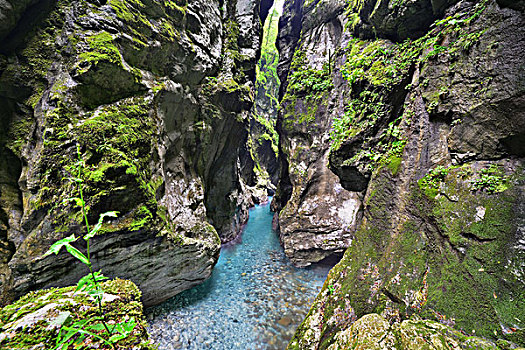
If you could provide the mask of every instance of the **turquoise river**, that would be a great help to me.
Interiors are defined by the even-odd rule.
[[[319,267],[303,269],[295,268],[287,259],[279,242],[278,236],[272,229],[272,215],[267,204],[250,209],[250,218],[240,238],[237,242],[223,246],[219,260],[210,278],[204,283],[180,294],[161,305],[147,310],[150,334],[160,350],[183,349],[245,350],[252,349],[270,349],[281,350],[285,349],[295,330],[309,310],[309,306],[320,290],[328,272],[329,267]]]

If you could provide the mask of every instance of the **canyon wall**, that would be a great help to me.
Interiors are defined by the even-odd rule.
[[[419,348],[439,343],[466,349],[470,346],[507,347],[512,343],[524,345],[525,255],[525,185],[524,154],[525,135],[524,26],[523,1],[386,1],[288,0],[281,23],[279,42],[282,107],[278,122],[282,174],[275,205],[286,254],[298,265],[304,265],[348,247],[341,261],[331,271],[319,296],[289,345],[289,349],[337,349],[369,344],[385,349],[404,345]],[[469,335],[481,336],[491,341],[469,340]]]
[[[81,236],[85,231],[79,209],[70,198],[78,196],[77,179],[81,179],[89,224],[96,224],[99,214],[112,210],[119,211],[118,217],[105,223],[90,246],[95,269],[100,269],[108,276],[130,279],[140,287],[146,306],[156,304],[207,279],[217,260],[221,242],[234,239],[246,221],[251,200],[245,192],[243,166],[246,162],[244,149],[248,134],[248,117],[253,104],[253,85],[261,38],[261,24],[271,5],[271,1],[222,0],[200,1],[104,0],[3,2],[0,7],[0,121],[0,303],[7,303],[31,290],[73,284],[87,271],[67,253],[43,257],[53,242],[73,234]],[[80,169],[77,148],[83,165]]]
[[[281,57],[278,70],[281,81],[281,109],[277,127],[280,137],[279,147],[281,167],[281,177],[274,209],[279,212],[277,221],[281,240],[287,255],[296,266],[307,266],[313,263],[340,258],[351,242],[356,223],[361,214],[362,189],[349,191],[341,186],[339,179],[328,167],[329,146],[332,113],[342,113],[343,103],[335,92],[339,89],[331,71],[336,50],[341,45],[343,29],[340,17],[344,9],[345,1],[331,1],[321,8],[314,2],[304,6],[298,1],[285,3],[285,11],[281,19],[278,43]]]

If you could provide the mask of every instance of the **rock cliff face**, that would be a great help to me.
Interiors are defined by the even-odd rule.
[[[278,31],[279,11],[274,7],[264,25],[264,33],[261,48],[261,56],[257,65],[257,74],[255,86],[255,102],[250,123],[250,133],[247,146],[250,153],[249,160],[254,161],[249,165],[253,168],[252,177],[248,182],[255,202],[268,201],[268,194],[274,194],[279,178],[279,168],[277,147],[278,143],[278,135],[275,129],[275,123],[277,118],[279,82],[276,70],[278,59],[278,53],[275,43]]]
[[[287,255],[296,266],[306,266],[329,258],[340,258],[345,249],[350,245],[357,220],[360,216],[362,194],[344,189],[336,175],[328,168],[329,138],[332,122],[332,114],[343,113],[343,106],[337,93],[340,84],[336,80],[332,71],[336,48],[341,47],[345,1],[329,1],[324,7],[316,6],[315,2],[303,7],[296,2],[288,2],[280,24],[279,44],[281,57],[279,68],[280,79],[285,87],[282,91],[284,96],[281,102],[281,113],[277,125],[280,136],[281,168],[282,174],[275,209],[279,211],[278,222],[281,241]]]
[[[293,228],[292,221],[302,217],[310,188],[317,189],[312,179],[333,170],[339,180],[319,182],[323,184],[340,183],[346,194],[362,205],[362,216],[349,216],[356,227],[349,230],[349,246],[343,258],[331,272],[309,314],[297,331],[288,349],[340,349],[365,340],[359,330],[370,326],[381,333],[382,342],[394,341],[397,347],[413,321],[419,318],[434,321],[468,334],[491,339],[501,347],[509,346],[508,341],[524,345],[525,276],[524,215],[524,172],[525,97],[523,45],[525,32],[522,2],[494,1],[399,1],[365,0],[346,3],[331,0],[306,2],[291,0],[285,6],[290,11],[282,21],[280,74],[287,79],[283,92],[283,112],[279,119],[283,173],[289,172],[288,178],[283,177],[278,190],[279,196],[281,233],[285,246],[306,223]],[[457,349],[470,347],[459,334],[428,331],[434,325],[427,323],[413,334],[429,343],[435,336],[444,345],[451,336]],[[311,227],[324,227],[323,218],[310,215]],[[380,331],[385,320],[394,326],[385,332]],[[304,247],[291,244],[293,257]],[[360,318],[377,313],[382,317]]]
[[[105,224],[93,243],[92,252],[95,268],[103,270],[106,275],[130,279],[142,289],[145,306],[156,304],[208,278],[218,257],[221,239],[227,241],[235,237],[246,220],[249,202],[244,193],[239,154],[247,139],[248,115],[253,103],[253,84],[260,39],[259,1],[185,1],[115,0],[51,1],[4,2],[0,8],[1,21],[0,36],[0,214],[0,294],[4,303],[35,289],[73,284],[84,272],[67,254],[44,258],[43,254],[54,241],[84,230],[78,209],[67,199],[78,195],[71,177],[82,177],[89,220],[95,223],[99,214],[109,210],[120,211],[119,218]],[[77,146],[86,165],[80,173],[73,173],[77,159]],[[266,14],[271,1],[266,1],[263,7]]]
[[[258,63],[258,74],[256,82],[256,86],[255,107],[254,112],[258,115],[268,118],[276,118],[279,104],[278,101],[278,94],[280,83],[276,70],[279,59],[279,54],[275,45],[278,29],[279,20],[280,14],[275,8],[268,18],[264,26],[264,33],[261,51],[261,57]]]

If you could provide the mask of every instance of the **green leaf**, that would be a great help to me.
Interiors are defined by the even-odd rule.
[[[94,289],[87,290],[86,293],[96,300],[102,300],[104,292],[101,288],[92,288]]]
[[[94,271],[95,280],[96,282],[103,281],[108,279],[108,277],[104,276],[100,271],[96,271],[95,273]]]
[[[67,349],[72,344],[74,340],[70,340],[78,331],[80,329],[84,327],[92,318],[86,319],[75,322],[71,327],[62,326],[58,337],[57,337],[55,350],[58,349]],[[67,331],[64,335],[62,331]]]
[[[122,339],[126,338],[127,336],[127,334],[114,334],[107,340],[111,343],[115,343]]]
[[[122,339],[126,338],[132,332],[136,325],[135,318],[131,317],[129,321],[115,324],[114,329],[115,330],[119,332],[119,334],[115,334],[110,337],[109,340],[110,342],[115,343]]]
[[[86,335],[81,333],[82,332],[77,332],[82,334],[74,340],[74,345],[75,349],[82,349],[83,343],[84,345],[84,340],[86,339]]]
[[[91,275],[86,275],[79,280],[77,284],[77,288],[76,288],[75,292],[82,290],[88,290],[92,288],[93,288],[94,285],[93,280]]]
[[[133,317],[131,317],[131,319],[123,324],[124,330],[128,333],[132,331],[135,327],[136,325],[135,318]]]
[[[89,274],[83,277],[78,281],[76,290],[75,291],[85,290],[89,290],[94,288],[95,286],[95,282],[99,282],[109,279],[103,275],[99,270],[98,272],[94,272],[94,280],[92,274]]]
[[[66,179],[73,182],[82,183],[83,181],[82,179],[73,177],[66,177],[62,179]]]
[[[54,243],[44,255],[45,256],[47,256],[53,253],[58,255],[58,253],[63,246],[70,245],[68,244],[77,240],[77,239],[74,234],[70,236],[58,241]]]
[[[70,318],[71,313],[68,311],[61,311],[58,316],[50,322],[50,326],[51,325],[57,328],[61,327],[61,326],[67,322]]]
[[[81,252],[79,250],[68,243],[64,244],[64,245],[67,251],[76,258],[82,262],[87,265],[90,265],[90,263],[87,257]]]
[[[96,331],[105,331],[105,328],[103,324],[101,323],[95,323],[97,324],[90,325],[87,327],[85,327],[89,330]]]
[[[81,198],[77,197],[72,197],[74,198],[70,198],[66,201],[75,202],[75,203],[78,207],[82,207],[86,204],[85,203]]]
[[[104,218],[109,217],[117,217],[118,213],[119,212],[113,211],[109,211],[111,212],[106,212],[102,214],[100,214],[98,222],[95,226],[89,233],[84,236],[84,238],[86,241],[90,239],[95,236],[97,232],[101,229],[103,222]]]
[[[78,328],[63,327],[63,329],[73,332],[73,335],[77,333],[85,334],[97,338],[111,346],[112,346],[111,342],[98,335],[88,331]]]

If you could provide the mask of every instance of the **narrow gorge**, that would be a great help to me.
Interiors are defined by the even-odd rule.
[[[330,349],[524,349],[525,336],[525,0],[3,0],[0,5],[0,349]]]

